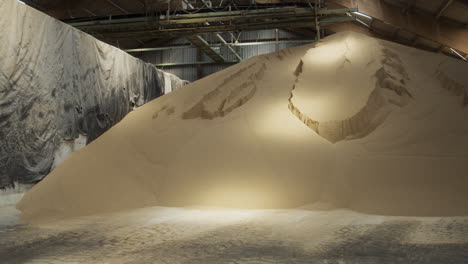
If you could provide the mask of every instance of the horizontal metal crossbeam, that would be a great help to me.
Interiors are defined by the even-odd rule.
[[[94,27],[99,28],[99,26],[125,24],[125,25],[132,24],[145,23],[172,24],[203,23],[208,22],[233,20],[243,18],[243,19],[282,16],[291,16],[289,15],[300,16],[315,15],[313,9],[305,8],[271,8],[267,9],[252,10],[238,11],[212,12],[207,13],[179,15],[172,16],[168,19],[164,14],[158,17],[149,17],[145,16],[133,18],[104,19],[81,22],[68,23],[74,27],[85,28],[90,28]],[[318,15],[327,15],[344,14],[350,12],[357,12],[358,8],[342,8],[340,9],[321,9],[317,11]]]
[[[73,23],[69,24],[100,38],[105,39],[140,39],[159,38],[176,37],[192,35],[202,33],[210,33],[229,32],[247,30],[282,28],[309,27],[315,28],[315,19],[316,15],[314,10],[309,8],[269,8],[267,9],[215,12],[196,14],[189,14],[167,17],[163,16],[157,17],[148,17],[144,16],[140,17],[116,19],[112,20],[102,20]],[[347,9],[325,9],[317,10],[318,22],[320,27],[335,23],[354,20],[354,17],[344,16],[348,12],[356,12],[357,8],[351,8]]]
[[[216,62],[206,61],[202,61],[200,62],[183,62],[171,63],[167,63],[153,64],[154,66],[159,67],[172,67],[183,66],[200,65],[219,64],[234,64],[240,62],[238,61],[230,61]]]
[[[316,41],[314,40],[285,40],[277,41],[279,42],[272,40],[274,41],[269,41],[247,42],[230,43],[224,44],[213,44],[209,46],[212,47],[235,46],[249,46],[262,45],[283,44],[292,44],[290,43],[299,44],[303,44],[312,43]],[[156,51],[176,49],[185,49],[194,48],[197,46],[189,45],[183,45],[179,46],[170,46],[150,48],[145,48],[129,49],[123,50],[130,53],[139,52],[145,52]]]

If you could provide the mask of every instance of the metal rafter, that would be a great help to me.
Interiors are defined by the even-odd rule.
[[[445,10],[452,4],[453,0],[445,0],[445,1],[438,11],[436,15],[436,20],[438,20]]]
[[[142,16],[135,18],[118,18],[114,17],[111,21],[106,17],[99,20],[93,20],[82,22],[71,22],[70,25],[82,28],[99,28],[100,26],[111,25],[115,25],[117,26],[122,24],[127,25],[140,23],[147,24],[156,20],[160,25],[191,24],[206,24],[206,22],[235,22],[238,20],[244,20],[261,18],[265,19],[280,18],[290,17],[299,18],[314,18],[315,14],[314,10],[307,8],[270,8],[268,9],[250,10],[226,12],[211,12],[207,13],[183,15],[171,16],[169,20],[167,16],[162,15],[155,19]],[[341,15],[350,12],[357,12],[358,8],[342,8],[340,9],[330,9],[318,10],[317,15]]]
[[[166,67],[189,66],[194,65],[203,65],[222,64],[234,64],[239,62],[237,61],[233,61],[215,62],[204,61],[201,61],[197,62],[185,62],[167,63],[153,64],[153,65],[159,68]]]
[[[225,61],[224,57],[218,53],[199,35],[192,35],[187,37],[186,37],[189,41],[199,48],[206,54],[215,62],[221,63]]]
[[[124,51],[131,53],[138,52],[145,52],[165,50],[182,49],[194,48],[196,46],[188,45],[180,45],[176,46],[169,46],[161,47],[147,48],[125,49]],[[266,41],[243,42],[236,43],[218,44],[214,44],[208,45],[211,47],[235,46],[245,46],[266,45],[271,44],[277,42],[274,40],[268,40]],[[278,40],[277,43],[282,44],[289,44],[293,43],[298,44],[305,44],[315,42],[315,40]]]
[[[144,39],[153,38],[176,37],[204,33],[232,32],[245,30],[268,29],[280,28],[309,27],[315,28],[315,11],[307,8],[271,8],[273,9],[253,10],[244,10],[242,14],[229,14],[229,12],[213,12],[202,14],[187,15],[172,17],[167,21],[164,15],[155,20],[147,17],[125,18],[109,20],[102,20],[74,23],[70,24],[99,38],[130,39],[140,38]],[[320,10],[316,13],[322,14],[318,20],[319,26],[326,26],[338,22],[353,21],[354,17],[340,16],[330,16],[330,14],[344,14],[347,12],[356,12],[357,8],[351,8],[347,9],[337,9]],[[229,23],[209,23],[207,25],[205,20],[200,20],[203,16],[213,18],[217,17],[225,21],[229,17]],[[251,17],[252,14],[264,14],[260,20]]]
[[[270,29],[274,28],[295,27],[315,27],[315,22],[304,22],[288,21],[290,22],[276,23],[267,23],[267,22],[248,25],[238,25],[216,26],[206,27],[186,28],[170,30],[150,30],[119,32],[99,33],[89,32],[99,38],[108,39],[133,39],[137,38],[142,39],[146,39],[160,37],[160,38],[171,37],[182,37],[195,32],[200,33],[226,32],[230,31],[251,30]],[[322,25],[329,25],[338,22],[353,21],[349,19],[345,20],[327,21]]]
[[[242,59],[242,57],[234,50],[232,46],[227,46],[230,51],[234,54],[239,61],[243,60]],[[217,39],[221,41],[223,44],[227,44],[227,43],[224,39],[220,34],[216,33],[215,35]]]
[[[107,2],[116,8],[125,13],[128,14],[129,12],[128,10],[122,7],[116,3],[112,0],[106,0],[106,2]]]
[[[220,55],[213,55],[213,53],[218,54],[212,48],[206,45],[198,46],[206,53],[205,49],[208,49],[209,55],[208,53],[206,54],[212,58],[212,59],[216,61],[215,59],[222,59],[224,62],[224,58]],[[243,60],[242,59],[240,55],[231,47],[228,47],[231,52],[236,56],[239,61]],[[221,35],[217,33],[215,33],[215,37],[223,43],[225,44],[227,43]],[[188,1],[184,0],[183,0],[187,5],[189,7],[193,9],[194,9],[194,6],[189,3]],[[204,25],[208,26],[210,25],[208,21],[206,21],[205,20]],[[198,39],[202,40],[206,43],[202,37],[198,35],[197,38]],[[193,44],[197,45],[196,43]]]
[[[83,8],[81,9],[92,16],[97,16],[97,15],[88,9],[87,8]]]

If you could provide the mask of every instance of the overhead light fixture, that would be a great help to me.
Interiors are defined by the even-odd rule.
[[[361,20],[357,18],[352,16],[350,13],[346,13],[346,15],[350,16],[348,17],[353,17],[357,22],[369,28],[370,28],[370,25],[369,25]],[[356,13],[358,12],[354,12],[352,13]],[[369,17],[369,18],[373,19],[370,17]]]
[[[450,48],[451,51],[457,55],[462,59],[465,61],[467,61],[467,59],[462,55],[458,52],[452,48]]]
[[[360,16],[365,17],[369,19],[372,19],[372,17],[360,12],[352,12],[352,13]]]

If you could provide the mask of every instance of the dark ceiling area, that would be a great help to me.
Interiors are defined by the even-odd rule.
[[[364,17],[354,14],[350,8],[359,8],[365,1],[332,0],[328,1],[285,0],[146,0],[24,0],[25,3],[56,18],[72,25],[108,43],[123,49],[158,47],[177,37],[186,37],[193,39],[194,35],[206,33],[239,32],[249,30],[277,28],[285,29],[304,38],[315,38],[319,24],[322,35],[333,34],[337,30],[326,26],[337,23],[352,23],[369,31],[376,36],[393,41],[431,51],[442,52],[455,57],[459,57],[451,48],[434,37],[421,34],[413,29],[402,28],[385,20],[386,14],[381,19]],[[398,10],[398,13],[391,16],[403,16],[411,23],[412,19],[416,21],[421,17],[464,30],[468,30],[468,0],[378,0],[377,4]],[[315,4],[319,5],[320,10],[342,10],[334,12],[317,14],[314,8]],[[458,49],[458,53],[465,58],[466,54]],[[195,43],[199,47],[204,43]],[[315,21],[315,15],[320,18]]]

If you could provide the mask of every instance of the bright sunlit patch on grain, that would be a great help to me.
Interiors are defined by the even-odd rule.
[[[343,56],[343,52],[347,50],[346,42],[335,42],[331,43],[327,43],[327,45],[323,45],[319,46],[320,52],[316,52],[313,48],[308,52],[315,52],[314,56],[309,56],[303,57],[313,61],[309,62],[304,61],[304,64],[310,64],[312,63],[324,67],[328,65],[336,65],[337,61],[342,60]]]
[[[296,119],[290,112],[288,108],[288,100],[274,102],[263,111],[257,113],[262,115],[256,122],[252,122],[255,132],[262,137],[277,143],[279,139],[282,142],[302,142],[305,138],[310,137],[310,131],[307,129],[303,130],[303,124]],[[299,133],[299,131],[304,131],[306,133]]]

